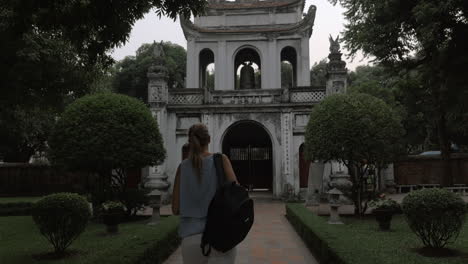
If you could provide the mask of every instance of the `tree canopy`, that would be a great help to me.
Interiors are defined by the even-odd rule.
[[[62,111],[66,104],[84,95],[97,90],[96,80],[105,80],[101,77],[106,74],[106,69],[114,62],[107,52],[123,44],[128,40],[133,24],[149,12],[155,12],[160,15],[165,15],[175,19],[178,13],[186,17],[203,12],[206,1],[202,0],[120,1],[103,0],[99,1],[28,1],[6,0],[0,2],[0,34],[2,38],[0,45],[0,71],[3,75],[0,79],[0,123],[8,122],[8,130],[4,127],[0,128],[0,156],[14,157],[10,154],[25,149],[20,145],[15,145],[11,142],[23,142],[22,138],[15,138],[16,134],[23,126],[23,121],[18,119],[21,115],[17,112],[31,112],[38,108],[45,109],[53,116]],[[25,157],[28,153],[17,153],[16,157]],[[10,161],[23,161],[27,158],[14,158]],[[19,134],[24,134],[29,131],[23,131]]]
[[[136,56],[128,56],[115,65],[114,70],[112,84],[114,91],[138,98],[145,102],[147,101],[148,89],[148,81],[147,74],[149,66],[153,63],[153,59],[152,54],[155,43],[151,44],[143,44],[136,52]],[[168,69],[168,77],[167,81],[170,88],[183,88],[185,85],[184,81],[186,73],[186,50],[182,46],[168,42],[162,42],[165,55],[164,60],[165,64]]]
[[[383,168],[394,160],[402,151],[401,139],[404,132],[399,115],[383,101],[370,95],[354,93],[356,94],[338,94],[329,96],[312,110],[305,134],[305,153],[309,160],[338,161],[346,165],[350,174],[353,185],[353,200],[356,206],[357,212],[361,213],[365,212],[365,207],[361,206],[360,194],[363,187],[363,178],[370,165]]]
[[[312,86],[324,86],[326,85],[327,77],[327,67],[328,63],[327,58],[323,59],[319,62],[314,64],[311,69],[310,73],[311,83]]]
[[[53,163],[65,166],[70,169],[83,170],[100,173],[106,173],[114,169],[140,168],[147,166],[160,164],[165,159],[165,151],[162,138],[156,121],[152,116],[146,105],[136,99],[123,95],[108,93],[85,96],[77,100],[68,106],[56,124],[49,140],[50,148],[50,157]]]
[[[439,146],[444,160],[445,174],[451,175],[449,161],[451,139],[449,134],[448,121],[453,120],[466,123],[467,115],[468,83],[466,79],[466,69],[468,65],[468,21],[468,2],[464,0],[449,0],[445,1],[423,0],[385,0],[379,1],[357,0],[328,0],[333,3],[339,3],[346,9],[345,16],[348,21],[345,27],[344,36],[345,46],[353,56],[360,50],[365,54],[374,56],[376,60],[399,71],[404,71],[408,74],[412,74],[416,70],[422,86],[413,88],[421,88],[420,95],[432,106],[424,115],[432,122],[437,134]],[[451,177],[445,177],[450,181]]]

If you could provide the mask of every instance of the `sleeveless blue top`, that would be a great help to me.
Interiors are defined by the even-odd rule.
[[[202,161],[201,180],[199,178],[189,159],[182,161],[180,172],[180,217],[179,236],[182,238],[193,235],[203,233],[205,227],[207,214],[209,205],[217,189],[217,181],[216,171],[214,163],[213,155],[204,157]]]

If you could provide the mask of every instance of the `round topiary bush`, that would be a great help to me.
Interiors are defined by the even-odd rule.
[[[91,215],[90,209],[87,200],[83,197],[77,194],[67,193],[60,193],[47,196],[35,203],[32,209],[32,217],[39,229],[41,234],[47,238],[49,242],[53,245],[56,253],[59,254],[63,253],[80,234],[85,230]]]
[[[402,210],[406,217],[408,223],[413,232],[418,236],[426,247],[437,248],[443,248],[449,243],[454,242],[457,238],[465,220],[466,211],[466,206],[462,198],[456,194],[446,190],[445,189],[425,189],[412,192],[404,198],[402,205]]]
[[[70,104],[57,122],[49,139],[50,152],[49,156],[54,163],[64,165],[68,168],[98,172],[104,172],[115,169],[141,168],[147,166],[160,164],[165,159],[165,151],[162,138],[156,121],[148,107],[143,103],[134,98],[124,95],[109,93],[84,96]]]

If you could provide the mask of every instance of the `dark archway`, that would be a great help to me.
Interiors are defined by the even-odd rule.
[[[283,48],[281,52],[281,82],[282,88],[289,88],[297,86],[297,55],[296,50],[292,47],[288,46],[288,47]]]
[[[214,53],[209,49],[204,49],[200,52],[199,57],[199,75],[200,73],[199,80],[199,87],[205,89],[214,90],[215,70],[215,60]]]
[[[224,137],[222,144],[223,153],[229,157],[232,163],[235,172],[240,184],[250,189],[265,189],[272,190],[273,180],[273,163],[272,142],[269,135],[263,127],[255,122],[245,121],[236,124],[230,128],[228,130]]]
[[[304,144],[300,144],[302,145],[299,148],[299,166],[300,184],[300,188],[307,188],[308,186],[308,179],[309,171],[310,161],[306,160],[304,152]]]
[[[247,89],[247,88],[242,87],[240,81],[242,68],[246,65],[250,65],[254,70],[254,83],[253,87],[249,87],[248,89],[257,89],[261,89],[261,59],[259,53],[255,49],[246,47],[242,49],[237,52],[234,61],[234,69],[235,89]]]

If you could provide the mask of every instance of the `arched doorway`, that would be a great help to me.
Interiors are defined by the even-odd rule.
[[[270,136],[262,126],[255,122],[249,121],[245,121],[236,124],[229,128],[223,139],[222,146],[223,153],[227,155],[230,159],[235,173],[241,185],[246,187],[251,190],[256,189],[272,190],[273,180],[273,163],[272,142]]]

